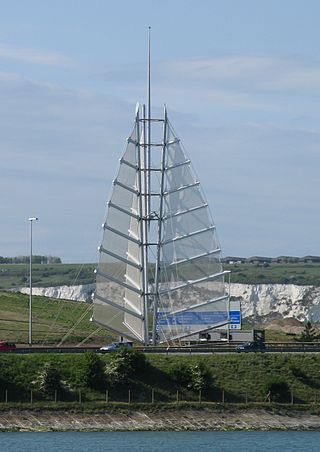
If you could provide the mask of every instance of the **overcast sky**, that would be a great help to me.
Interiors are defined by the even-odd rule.
[[[60,256],[64,262],[95,262],[111,184],[133,122],[135,102],[146,102],[146,71],[147,27],[152,26],[152,54],[153,104],[155,113],[166,102],[171,120],[193,163],[211,207],[224,256],[281,255],[320,255],[319,231],[320,147],[320,5],[319,1],[271,0],[266,1],[164,0],[109,1],[105,0],[0,0],[0,150],[1,154],[0,255],[11,256],[29,254],[29,216],[39,216],[39,221],[34,226],[34,253]]]

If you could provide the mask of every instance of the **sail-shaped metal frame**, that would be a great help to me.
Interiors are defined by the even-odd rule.
[[[148,325],[146,309],[147,305],[146,256],[146,243],[145,228],[146,216],[144,199],[146,184],[144,180],[146,176],[144,150],[141,134],[141,122],[139,116],[139,107],[137,106],[133,131],[127,141],[126,151],[121,159],[117,176],[113,182],[113,191],[108,206],[107,219],[103,226],[103,240],[99,250],[100,255],[98,267],[96,271],[97,279],[96,289],[93,300],[94,304],[93,321],[102,326],[120,335],[144,343],[148,342]]]
[[[159,213],[161,225],[158,238],[160,254],[158,258],[159,268],[158,272],[159,280],[156,285],[157,301],[154,340],[164,342],[177,339],[228,324],[229,320],[228,306],[229,296],[225,289],[224,278],[227,272],[223,271],[220,258],[221,251],[216,234],[215,228],[209,208],[188,157],[167,119],[166,111],[165,116],[162,171],[161,184],[162,207]]]
[[[118,175],[114,182],[114,191],[108,206],[108,214],[104,229],[104,237],[100,250],[100,259],[97,271],[97,287],[94,299],[95,306],[93,320],[111,330],[147,345],[171,341],[229,323],[228,305],[229,295],[226,291],[220,257],[221,252],[209,208],[191,166],[191,163],[168,121],[166,108],[162,119],[152,119],[143,105],[141,118],[137,106],[134,129],[127,142],[127,148],[121,160]],[[153,142],[152,126],[155,122],[162,124],[162,139]],[[153,277],[149,282],[151,267],[155,269]],[[152,159],[157,153],[156,165]],[[150,333],[148,314],[151,318]]]

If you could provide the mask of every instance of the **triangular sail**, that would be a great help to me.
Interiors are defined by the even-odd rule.
[[[141,238],[139,223],[141,216],[139,199],[141,188],[139,178],[139,148],[138,143],[139,137],[138,122],[136,122],[134,129],[128,140],[126,151],[120,161],[120,167],[116,178],[113,183],[113,191],[108,207],[107,219],[103,227],[104,231],[102,244],[99,249],[100,253],[99,264],[96,273],[96,289],[94,299],[94,305],[93,320],[104,327],[127,337],[143,342],[144,338],[142,273]]]
[[[227,324],[229,297],[225,290],[224,275],[220,259],[221,253],[214,224],[208,206],[187,156],[167,119],[166,111],[163,119],[153,119],[139,118],[138,109],[134,129],[128,140],[126,151],[120,161],[120,167],[115,181],[106,219],[98,266],[93,319],[96,323],[122,335],[145,344],[163,342],[167,342]],[[153,131],[152,142],[147,142],[151,134],[146,132],[146,125],[160,125],[158,137]]]
[[[172,340],[221,325],[226,324],[228,320],[228,313],[227,306],[228,296],[225,291],[224,274],[220,260],[221,253],[217,238],[215,227],[207,204],[191,166],[190,162],[172,128],[168,125],[168,130],[164,176],[164,198],[162,218],[163,222],[161,242],[161,274],[159,287],[157,328],[160,341]]]

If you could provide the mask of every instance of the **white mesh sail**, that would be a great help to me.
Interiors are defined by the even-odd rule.
[[[96,323],[125,336],[143,341],[143,309],[141,271],[141,240],[139,228],[139,220],[140,216],[138,199],[140,190],[140,186],[138,174],[139,148],[137,144],[138,132],[137,123],[129,139],[125,153],[120,162],[120,167],[114,183],[113,192],[109,203],[102,244],[100,248],[100,258],[97,272],[93,319]]]
[[[149,343],[149,325],[154,343],[169,341],[226,324],[228,320],[228,296],[225,291],[224,276],[220,260],[220,250],[213,221],[208,207],[190,163],[167,120],[166,113],[164,119],[149,120],[144,118],[140,119],[137,112],[135,127],[130,137],[116,177],[106,219],[97,272],[93,320],[108,329],[146,344]],[[147,137],[146,128],[152,126],[152,143],[146,143]],[[152,320],[148,326],[147,316],[152,313]],[[161,128],[156,135],[156,125]]]
[[[162,241],[157,327],[158,337],[161,342],[175,339],[228,323],[228,312],[227,307],[228,297],[225,292],[224,275],[220,260],[220,250],[213,221],[208,207],[197,180],[192,170],[190,162],[170,126],[168,130],[165,165]]]

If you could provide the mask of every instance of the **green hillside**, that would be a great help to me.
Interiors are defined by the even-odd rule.
[[[270,283],[308,285],[320,285],[320,264],[287,263],[289,264],[269,264],[265,265],[257,264],[225,264],[224,268],[231,271],[231,282],[238,283],[249,284]],[[33,264],[33,286],[46,287],[61,285],[74,285],[95,283],[94,270],[97,264]],[[28,264],[0,264],[0,289],[6,290],[29,285],[29,268]],[[192,277],[192,269],[190,266],[190,277]],[[152,269],[150,269],[150,277],[152,277]]]
[[[93,283],[95,279],[94,274],[95,264],[33,264],[32,269],[33,286],[44,287],[48,287],[62,285],[71,285],[88,284]],[[0,264],[0,289],[10,289],[18,287],[29,286],[29,264]]]
[[[107,343],[114,339],[108,332],[101,330],[97,331],[97,327],[90,322],[92,310],[92,305],[87,303],[54,299],[46,297],[37,296],[33,296],[33,341],[35,345],[42,345],[57,344],[74,328],[66,338],[63,344],[78,344],[92,334],[85,343],[86,345]],[[28,316],[29,296],[24,294],[2,291],[0,291],[0,329],[1,333],[0,340],[12,341],[19,344],[28,344]],[[266,341],[281,341],[283,342],[295,340],[295,336],[276,331],[266,330]],[[254,325],[243,323],[243,329],[252,329]]]
[[[101,344],[110,341],[110,336],[106,332],[101,330],[96,333],[97,327],[89,321],[92,311],[92,305],[86,303],[52,299],[45,297],[33,296],[33,340],[34,344],[57,344],[70,332],[71,334],[67,336],[64,344],[72,343],[77,344],[92,334],[86,344],[95,343]],[[1,335],[0,340],[6,340],[24,344],[28,344],[28,315],[29,297],[23,294],[0,291],[0,327]]]
[[[320,285],[320,264],[312,263],[314,264],[305,263],[267,264],[265,265],[244,263],[246,264],[227,264],[223,266],[227,270],[231,270],[231,282],[249,284],[286,284],[309,285]]]

